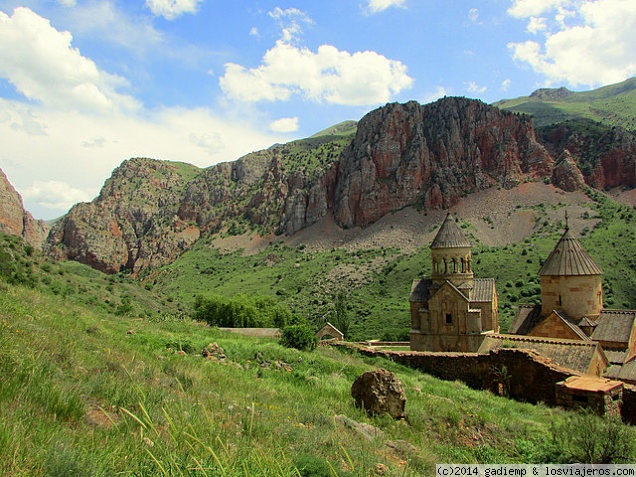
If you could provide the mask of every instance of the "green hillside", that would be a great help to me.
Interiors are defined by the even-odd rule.
[[[209,237],[200,241],[175,262],[144,277],[144,283],[166,294],[186,307],[191,306],[197,296],[221,295],[230,297],[242,294],[273,297],[290,307],[293,312],[309,319],[317,328],[336,319],[336,299],[341,294],[346,294],[346,316],[350,322],[350,338],[360,340],[376,339],[399,340],[409,339],[410,319],[408,296],[413,278],[430,275],[430,252],[427,246],[408,254],[389,247],[350,251],[338,248],[321,251],[309,251],[302,245],[293,247],[275,242],[259,253],[246,256],[240,251],[224,254],[214,248]],[[479,244],[472,234],[473,226],[465,221],[460,224],[464,232],[476,245],[473,249],[474,268],[478,277],[496,277],[499,296],[501,329],[506,331],[514,314],[514,307],[519,303],[539,302],[540,298],[538,272],[542,263],[559,239],[565,225],[547,220],[548,212],[560,207],[541,204],[530,209],[536,217],[535,232],[523,242],[500,247],[487,247]],[[636,260],[636,250],[635,213],[633,208],[616,202],[602,193],[591,190],[587,193],[596,201],[579,219],[591,223],[585,228],[581,243],[604,270],[605,304],[612,308],[636,308]]]
[[[544,126],[564,121],[570,119],[590,119],[611,126],[620,126],[629,131],[636,132],[636,78],[631,78],[623,82],[584,92],[573,92],[564,88],[556,89],[543,89],[535,91],[533,95],[499,101],[493,105],[503,109],[532,115],[537,126]]]
[[[431,475],[437,462],[582,462],[585,442],[613,435],[629,443],[635,431],[611,421],[512,401],[468,388],[459,382],[445,382],[389,362],[324,347],[309,353],[281,347],[276,341],[228,334],[193,321],[181,314],[160,313],[151,307],[150,291],[123,280],[113,280],[108,291],[112,298],[135,294],[134,311],[86,304],[73,293],[58,293],[43,280],[58,274],[67,285],[86,283],[97,297],[100,284],[83,268],[72,270],[57,264],[42,276],[42,264],[33,263],[34,253],[11,239],[1,247],[22,265],[0,279],[0,416],[0,474],[14,477],[109,476],[368,476],[378,472],[391,476]],[[353,381],[360,373],[381,366],[396,373],[407,393],[407,420],[397,422],[387,417],[370,418],[355,407],[349,391]],[[38,280],[16,285],[13,279],[29,268]],[[203,359],[201,349],[216,342],[213,359]],[[370,439],[362,430],[366,424],[379,430],[381,436]],[[571,431],[581,426],[594,426],[599,431],[591,435]],[[631,449],[621,457],[632,462]]]

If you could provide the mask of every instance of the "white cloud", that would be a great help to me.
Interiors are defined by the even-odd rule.
[[[202,0],[146,0],[146,5],[155,16],[161,16],[168,20],[172,20],[186,13],[197,13],[198,7]]]
[[[376,13],[381,12],[391,7],[405,8],[406,0],[368,0],[368,9],[370,13]]]
[[[541,15],[554,9],[570,3],[573,0],[513,0],[512,5],[508,10],[509,14],[517,18],[524,18]]]
[[[58,0],[61,5],[65,7],[75,7],[76,5],[76,0]]]
[[[512,83],[511,79],[508,78],[501,83],[501,88],[503,91],[507,91],[511,85]]]
[[[476,8],[471,8],[469,11],[469,18],[471,22],[477,22],[479,18],[479,10]]]
[[[529,21],[527,25],[526,29],[529,33],[536,34],[547,30],[547,20],[544,18],[530,17]]]
[[[274,132],[285,133],[296,132],[299,128],[299,117],[287,117],[285,118],[281,118],[269,124],[269,129]]]
[[[544,36],[541,41],[529,40],[508,45],[514,59],[529,66],[535,71],[545,76],[547,85],[563,82],[575,87],[583,85],[594,86],[618,82],[636,74],[636,11],[633,0],[517,0],[508,11],[512,16],[528,19],[528,31],[535,33],[542,32]]]
[[[467,84],[467,90],[469,93],[478,94],[484,93],[487,89],[487,87],[478,85],[476,82],[472,81],[468,83]]]
[[[22,194],[23,200],[36,203],[43,208],[58,211],[66,211],[75,204],[79,202],[86,202],[92,199],[93,195],[88,191],[75,188],[65,182],[52,180],[48,181],[35,180]]]
[[[31,100],[38,101],[47,106],[70,108],[93,111],[134,110],[139,106],[132,97],[118,93],[115,89],[128,85],[124,78],[101,71],[93,61],[81,55],[79,51],[71,45],[72,37],[68,31],[61,32],[52,27],[49,21],[27,8],[16,8],[11,17],[0,11],[0,77],[6,78],[20,93]]]
[[[276,8],[267,14],[278,23],[281,29],[282,33],[281,37],[284,42],[291,42],[296,40],[302,32],[302,24],[313,24],[313,20],[304,12],[296,8],[281,9],[280,7],[276,7]]]
[[[166,108],[128,113],[115,112],[101,115],[87,114],[79,111],[55,110],[36,105],[26,105],[17,101],[0,99],[0,136],[2,143],[0,150],[0,166],[24,198],[25,207],[37,217],[49,219],[63,214],[74,200],[86,200],[97,195],[103,182],[122,161],[131,157],[146,157],[187,162],[204,168],[219,162],[233,160],[253,151],[265,148],[284,139],[283,135],[265,132],[243,120],[234,121],[220,116],[209,109]],[[43,200],[47,189],[42,185],[51,182],[68,184],[69,190],[81,190],[85,196],[69,196],[68,201],[63,203],[58,194],[52,194],[53,199]],[[33,135],[27,129],[13,127],[21,118],[32,116],[46,133]]]
[[[262,101],[287,101],[295,94],[311,101],[343,105],[354,105],[358,106],[377,104],[388,101],[395,95],[412,86],[413,80],[407,73],[407,67],[402,62],[389,59],[373,51],[361,51],[353,53],[342,51],[331,45],[321,45],[316,52],[293,44],[301,31],[297,18],[305,22],[311,21],[303,13],[295,9],[287,10],[276,9],[269,15],[278,20],[293,18],[292,24],[283,27],[282,38],[278,40],[274,46],[265,53],[260,66],[251,69],[235,63],[226,63],[225,73],[219,80],[220,87],[229,98],[241,101],[253,102]]]
[[[433,102],[445,96],[447,96],[448,92],[447,92],[446,88],[439,86],[438,85],[434,92],[428,93],[419,101],[423,104],[426,104],[432,102]]]

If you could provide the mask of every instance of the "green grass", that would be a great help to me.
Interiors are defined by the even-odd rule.
[[[544,126],[560,122],[569,119],[590,119],[601,123],[607,126],[620,126],[629,131],[636,132],[636,78],[630,78],[624,82],[585,92],[576,92],[566,97],[555,100],[543,100],[530,96],[500,101],[494,104],[500,108],[532,115],[537,126]]]
[[[32,289],[5,285],[0,297],[0,364],[3,374],[0,384],[0,474],[13,476],[124,475],[216,476],[297,475],[294,469],[312,455],[313,464],[334,470],[332,475],[368,476],[382,463],[390,475],[431,475],[435,462],[527,462],[539,459],[551,423],[568,418],[563,411],[520,403],[469,389],[461,383],[441,381],[393,363],[327,348],[308,353],[282,347],[272,340],[233,336],[191,321],[173,319],[158,323],[143,319],[122,317],[89,308]],[[398,422],[386,417],[369,418],[355,407],[349,391],[356,376],[378,365],[397,373],[407,392],[407,420]],[[382,437],[370,441],[338,423],[336,414],[375,426],[383,432]],[[227,357],[224,361],[203,359],[199,351],[211,341],[220,344]]]

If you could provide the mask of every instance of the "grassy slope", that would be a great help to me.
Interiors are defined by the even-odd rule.
[[[411,254],[403,254],[395,249],[377,249],[352,252],[341,249],[326,250],[322,252],[307,251],[302,246],[290,247],[276,243],[256,255],[244,256],[239,252],[224,255],[209,246],[210,242],[202,241],[178,260],[152,277],[150,283],[187,307],[198,294],[217,294],[231,296],[241,293],[276,296],[294,311],[311,319],[318,325],[333,317],[333,299],[340,290],[348,295],[352,337],[356,339],[405,339],[410,325],[408,297],[411,282],[416,277],[430,275],[430,250],[425,247]],[[521,243],[500,247],[486,247],[478,244],[473,248],[475,274],[479,277],[496,277],[499,294],[501,329],[507,331],[517,303],[538,302],[540,289],[537,275],[541,265],[560,237],[564,225],[547,221],[547,206],[540,205],[532,208],[537,220],[534,234]],[[636,308],[636,263],[632,257],[636,257],[633,209],[615,202],[601,193],[589,192],[597,201],[587,214],[604,219],[592,230],[586,230],[580,241],[605,272],[605,306],[613,308]],[[466,235],[471,236],[471,224],[464,222],[462,226]]]
[[[368,359],[326,348],[308,354],[283,348],[273,341],[226,334],[187,320],[154,320],[123,317],[71,303],[68,298],[11,285],[0,285],[0,364],[3,375],[0,386],[0,474],[14,476],[205,475],[257,475],[286,476],[307,460],[326,469],[330,466],[340,475],[367,476],[380,464],[386,466],[386,475],[430,475],[436,462],[526,462],[545,458],[545,439],[551,424],[564,420],[566,412],[520,403],[469,389],[457,382],[444,382],[388,362]],[[407,392],[407,422],[395,422],[385,417],[369,418],[354,406],[348,392],[356,375],[380,365],[397,373]],[[385,434],[370,441],[333,420],[337,414],[377,427]],[[210,342],[219,343],[228,358],[223,362],[202,359],[199,351]],[[256,353],[272,366],[260,367],[255,359]],[[289,363],[291,371],[276,368],[275,362]]]
[[[574,118],[585,118],[594,120],[610,126],[620,126],[630,131],[636,131],[636,78],[631,78],[621,83],[607,86],[595,90],[584,92],[576,92],[565,98],[550,100],[543,100],[529,96],[496,102],[495,106],[509,110],[533,115],[538,126],[542,126]]]

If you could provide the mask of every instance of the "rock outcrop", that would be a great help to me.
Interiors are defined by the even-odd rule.
[[[576,162],[568,150],[564,150],[554,167],[551,180],[553,184],[563,190],[570,192],[580,189],[585,186],[585,179]]]
[[[22,237],[28,244],[40,250],[48,232],[48,227],[43,221],[34,219],[30,213],[24,210],[22,199],[19,194],[11,184],[2,170],[0,170],[0,232],[11,235],[16,235]]]
[[[554,157],[561,157],[566,151],[582,174],[585,182],[588,186],[602,190],[608,188],[621,187],[636,188],[636,137],[632,134],[619,127],[609,127],[590,120],[571,120],[551,126],[541,128],[540,135],[543,142]]]
[[[49,235],[46,248],[49,254],[55,258],[75,260],[107,273],[115,273],[125,270],[136,273],[149,266],[160,265],[173,260],[196,241],[200,235],[198,227],[179,218],[178,211],[185,187],[200,170],[194,166],[180,163],[138,158],[126,161],[112,173],[111,178],[107,180],[99,196],[92,203],[80,203],[73,207],[66,216],[54,225]]]
[[[367,114],[359,123],[357,135],[340,160],[334,200],[334,214],[338,222],[345,226],[365,225],[377,220],[386,214],[409,205],[418,204],[425,208],[448,208],[465,195],[497,185],[510,188],[522,180],[543,176],[551,172],[553,161],[546,149],[536,141],[533,124],[530,119],[500,110],[478,101],[461,98],[446,98],[425,106],[413,102],[402,104],[391,104]]]

